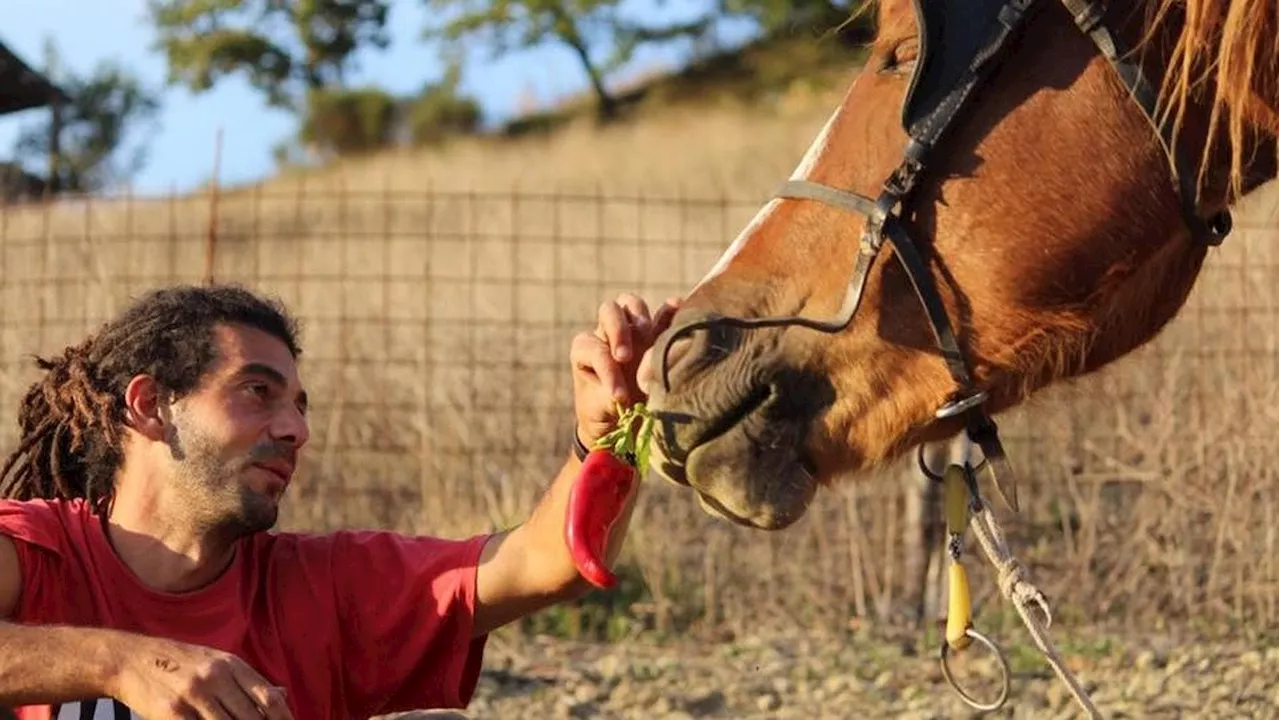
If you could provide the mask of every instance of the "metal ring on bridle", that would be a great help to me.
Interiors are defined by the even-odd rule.
[[[1002,687],[1000,693],[995,700],[990,703],[981,703],[975,699],[961,688],[952,675],[948,663],[948,652],[949,644],[944,640],[941,646],[940,658],[943,675],[946,680],[966,704],[977,710],[984,711],[990,711],[998,709],[1006,702],[1011,688],[1010,679],[1010,669],[1007,661],[1000,649],[989,638],[972,628],[968,628],[965,632],[967,636],[986,646],[997,659],[1000,666]]]
[[[924,457],[925,445],[921,444],[916,447],[917,466],[924,476],[931,480],[939,483],[943,482],[943,477],[933,472],[925,461]],[[988,465],[988,459],[984,456],[982,460],[977,465],[970,468],[971,472],[975,473],[979,472]]]

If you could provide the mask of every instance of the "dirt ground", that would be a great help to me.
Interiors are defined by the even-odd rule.
[[[490,718],[636,718],[676,720],[682,718],[961,718],[985,716],[963,704],[943,678],[935,651],[921,652],[920,638],[850,633],[837,636],[778,635],[715,643],[690,640],[659,644],[636,641],[607,645],[548,639],[493,638],[475,697],[466,714],[449,717]],[[1121,641],[1109,636],[1059,630],[1053,639],[1106,718],[1275,718],[1278,712],[1277,679],[1280,670],[1275,639],[1176,642],[1159,635]],[[1068,718],[1085,716],[1025,634],[1009,631],[994,639],[1004,648],[1012,673],[1008,703],[984,717],[1023,718]],[[974,658],[953,666],[957,679],[975,694],[988,699],[998,691],[995,663]]]

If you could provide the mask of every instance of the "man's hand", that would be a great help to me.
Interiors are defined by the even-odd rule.
[[[112,695],[143,718],[199,718],[203,720],[291,720],[292,716],[285,701],[283,689],[272,685],[248,665],[235,656],[205,647],[152,638],[140,639],[140,643],[123,649],[126,654],[122,659]]]
[[[640,361],[656,339],[669,326],[678,306],[678,298],[669,299],[653,315],[643,299],[631,294],[622,294],[616,301],[603,303],[598,311],[597,326],[593,332],[584,332],[575,337],[571,349],[574,383],[575,407],[579,438],[587,446],[614,428],[617,418],[617,404],[629,405],[644,399],[645,395],[636,383]]]
[[[139,716],[149,718],[198,718],[202,720],[291,720],[292,716],[284,699],[283,688],[274,687],[240,659],[213,649],[111,629],[58,625],[29,625],[0,622],[0,705],[13,707],[64,703],[87,698],[111,697],[131,708]]]

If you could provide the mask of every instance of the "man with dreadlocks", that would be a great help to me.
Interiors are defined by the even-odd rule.
[[[307,399],[295,365],[300,352],[294,322],[280,305],[235,286],[165,288],[147,294],[85,342],[38,363],[45,376],[31,386],[21,406],[19,445],[0,471],[0,702],[18,708],[20,718],[360,718],[404,709],[466,707],[474,690],[488,633],[513,620],[586,591],[561,538],[567,495],[580,461],[572,453],[527,521],[513,530],[456,540],[372,531],[344,531],[321,535],[269,532],[308,436]],[[644,397],[634,381],[641,357],[670,322],[674,301],[652,313],[641,299],[626,295],[601,307],[597,327],[574,338],[570,354],[579,442],[589,444],[613,426],[617,401],[633,402]],[[616,557],[630,508],[610,541],[609,561]]]

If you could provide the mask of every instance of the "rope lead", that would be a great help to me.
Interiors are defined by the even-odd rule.
[[[940,650],[940,660],[944,677],[966,704],[980,711],[996,710],[1006,702],[1010,691],[1010,671],[1006,657],[995,643],[973,628],[970,586],[965,569],[960,560],[964,536],[972,518],[975,533],[984,552],[998,573],[998,585],[1002,593],[1014,606],[1046,659],[1090,718],[1102,717],[1074,675],[1067,669],[1047,636],[1047,629],[1053,620],[1045,595],[1026,578],[1025,571],[1009,550],[989,505],[979,494],[972,469],[958,464],[950,464],[939,479],[943,482],[944,513],[946,521],[946,547],[949,558],[949,595],[945,637]],[[985,703],[977,700],[960,687],[953,677],[948,662],[951,653],[967,650],[976,640],[997,658],[1001,674],[1001,689],[995,700]],[[1044,619],[1043,625],[1030,610],[1031,605],[1038,607]]]

